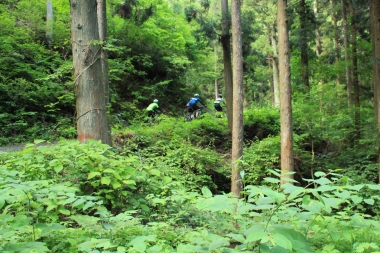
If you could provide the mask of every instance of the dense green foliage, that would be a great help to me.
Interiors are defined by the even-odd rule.
[[[66,141],[53,145],[38,145],[40,141],[27,145],[23,151],[0,153],[0,235],[2,239],[0,246],[2,252],[133,252],[378,252],[379,223],[377,214],[368,215],[364,213],[366,207],[375,210],[379,203],[379,186],[372,184],[355,184],[347,177],[335,172],[314,172],[315,179],[304,179],[305,186],[289,185],[279,187],[278,172],[268,167],[262,181],[266,186],[260,186],[251,182],[250,167],[241,174],[245,184],[243,199],[238,200],[220,192],[224,184],[228,184],[227,158],[220,155],[212,142],[212,132],[202,140],[198,139],[197,130],[207,132],[204,127],[224,123],[211,118],[205,118],[192,122],[191,130],[183,131],[184,123],[167,119],[152,127],[141,126],[135,129],[128,129],[118,135],[119,148],[114,149],[93,141],[83,145],[76,141]],[[255,150],[253,143],[245,153],[258,152],[271,146],[268,142]],[[225,129],[216,127],[213,134],[225,135]],[[221,174],[219,178],[209,172],[217,172]],[[252,161],[253,166],[261,162]],[[257,156],[251,155],[247,161]]]

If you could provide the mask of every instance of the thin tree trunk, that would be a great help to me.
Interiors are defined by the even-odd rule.
[[[318,0],[314,0],[314,14],[316,22],[315,25],[316,44],[316,55],[319,56],[321,55],[322,51],[322,44],[321,37],[318,25],[318,17],[319,11],[318,4]]]
[[[229,32],[230,28],[230,25],[228,11],[228,0],[221,0],[222,20],[222,32],[221,39],[223,50],[224,75],[225,88],[226,98],[226,108],[228,120],[228,125],[230,132],[232,132],[233,110],[233,99],[232,68],[231,57],[230,36]]]
[[[107,41],[107,27],[106,4],[106,0],[96,0],[97,4],[97,14],[98,22],[99,36],[99,40],[103,43],[101,47],[101,51],[100,53],[102,70],[103,78],[102,80],[104,89],[106,109],[106,112],[108,112],[108,107],[110,103],[109,98],[109,75],[108,58],[108,54],[107,50],[104,49],[105,44]],[[107,132],[109,135],[108,139],[109,137],[111,140],[111,134],[110,127],[111,126],[107,125]]]
[[[53,39],[53,6],[51,0],[46,0],[46,11],[47,9],[46,16],[46,39],[48,47],[50,48],[52,47]]]
[[[240,175],[241,165],[240,161],[243,159],[243,93],[244,89],[243,82],[243,67],[242,32],[240,12],[240,8],[241,4],[240,0],[232,0],[231,13],[232,21],[232,25],[233,69],[233,111],[232,146],[232,164],[231,187],[231,191],[233,195],[240,198],[243,186]]]
[[[307,23],[306,12],[306,5],[305,0],[300,0],[300,7],[299,11],[300,19],[300,36],[299,34],[300,40],[301,61],[302,75],[302,82],[309,90],[309,78],[308,59],[308,55],[307,50],[308,52],[308,48],[307,41],[308,43],[307,34],[307,27],[306,21]]]
[[[338,24],[336,8],[335,0],[331,0],[332,9],[333,15],[332,13],[333,18],[334,30],[334,38],[335,56],[335,61],[337,64],[340,60],[340,52],[339,37]],[[340,85],[340,81],[341,77],[340,70],[338,73],[337,79],[336,81],[337,85]]]
[[[346,70],[346,83],[348,102],[348,107],[351,108],[354,100],[353,97],[353,90],[352,77],[351,72],[352,74],[351,61],[350,53],[349,40],[348,26],[347,17],[346,0],[342,0],[342,13],[343,19],[344,39],[345,54]]]
[[[274,99],[274,105],[275,107],[279,107],[280,105],[280,98],[279,83],[278,78],[279,74],[278,63],[277,42],[276,37],[276,33],[274,25],[272,25],[271,34],[271,42],[273,50],[272,69],[273,67],[273,83],[274,95],[273,93]]]
[[[293,175],[286,172],[294,172],[293,140],[292,125],[292,93],[290,79],[290,52],[288,28],[288,20],[286,12],[287,0],[277,0],[277,15],[278,31],[279,53],[279,69],[280,91],[280,107],[281,129],[281,184],[288,183],[287,179],[293,179]]]
[[[106,50],[104,49],[104,45],[107,41],[107,28],[106,7],[106,0],[96,0],[97,4],[97,16],[98,20],[99,36],[99,40],[104,44],[101,48],[101,60],[103,75],[103,82],[105,93],[105,99],[107,105],[109,102],[109,88],[108,83],[109,85],[108,70],[108,54]]]
[[[77,122],[78,141],[85,142],[89,139],[101,140],[104,144],[111,144],[110,133],[109,135],[108,128],[105,99],[105,91],[103,85],[103,74],[101,60],[101,47],[93,42],[99,40],[99,33],[97,17],[97,4],[96,0],[70,0],[71,22],[71,31],[74,73],[74,80],[76,100]]]
[[[378,126],[380,126],[380,1],[376,0],[371,0],[370,5],[371,32],[372,43],[373,53],[373,78],[374,100],[374,109],[375,119]],[[380,165],[380,143],[378,146],[378,157],[377,161]],[[379,164],[378,177],[378,182],[380,182],[380,166]],[[378,137],[380,133],[378,130]]]
[[[218,57],[216,48],[217,46],[218,45],[214,45],[214,51],[215,61],[214,66],[215,76],[216,76],[217,72],[217,64],[218,60],[217,57]],[[215,78],[214,82],[215,92],[215,99],[219,98],[218,97],[219,91],[217,77],[216,77]]]
[[[355,111],[355,117],[356,139],[357,141],[360,137],[360,111],[359,90],[358,71],[357,50],[357,41],[356,36],[357,32],[356,27],[356,15],[354,6],[352,0],[348,0],[349,7],[350,11],[350,19],[351,35],[352,57],[352,84],[354,89],[354,93],[353,95],[354,99]]]

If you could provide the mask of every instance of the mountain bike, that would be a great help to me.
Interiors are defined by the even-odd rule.
[[[191,121],[196,118],[198,118],[202,115],[203,111],[202,113],[202,107],[199,107],[198,110],[194,110],[193,112],[186,112],[184,116],[184,120],[187,121]],[[195,113],[198,112],[198,114]]]
[[[154,124],[158,124],[161,120],[158,116],[160,116],[162,112],[155,112],[153,115],[153,117],[151,116],[146,117],[145,120],[145,124],[146,122],[148,126],[150,126]]]

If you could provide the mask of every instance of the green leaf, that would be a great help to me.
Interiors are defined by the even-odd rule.
[[[149,173],[156,176],[160,176],[161,174],[161,172],[157,169],[153,169],[149,170]]]
[[[314,182],[320,185],[330,184],[332,183],[329,179],[325,178],[320,178],[314,181]]]
[[[85,210],[95,205],[95,203],[91,201],[88,202],[84,205],[82,209]]]
[[[133,180],[123,180],[122,182],[127,185],[136,185],[135,181]]]
[[[118,181],[112,181],[112,185],[113,189],[117,189],[121,187],[122,186],[120,182]]]
[[[275,184],[280,183],[280,180],[279,179],[266,177],[266,178],[263,179],[266,181],[272,183],[277,183]]]
[[[3,208],[4,204],[5,206],[5,202],[4,198],[0,198],[0,209]]]
[[[172,182],[172,178],[167,176],[164,176],[162,179],[163,183],[167,184],[171,182]]]
[[[380,185],[378,185],[368,184],[367,187],[372,190],[380,190]]]
[[[85,201],[86,200],[82,198],[77,200],[73,203],[72,207],[73,206],[74,207],[84,203]]]
[[[310,202],[311,200],[311,199],[310,195],[304,195],[302,199],[302,204],[307,206],[307,204],[308,206]]]
[[[66,215],[70,215],[70,211],[64,208],[60,208],[59,210],[58,208],[59,213]]]
[[[202,187],[202,192],[203,196],[208,198],[212,197],[212,192],[205,186]]]
[[[230,233],[225,236],[228,236],[232,238],[232,239],[238,242],[243,243],[245,239],[243,235],[241,234],[236,234]]]
[[[245,244],[251,242],[255,242],[259,240],[261,240],[267,237],[268,237],[268,233],[263,230],[257,230],[255,231],[254,231],[248,235],[244,242]]]
[[[160,246],[157,245],[153,246],[147,249],[146,251],[147,253],[162,252],[163,247],[161,246]]]
[[[48,207],[47,205],[46,212],[48,212],[58,207],[56,206],[58,205],[49,205]]]
[[[314,173],[315,177],[323,177],[327,175],[323,172],[319,171]]]
[[[147,246],[145,242],[146,238],[146,236],[139,236],[137,237],[130,242],[129,245],[133,246],[133,248],[137,251],[141,253],[145,252]]]
[[[63,165],[61,164],[57,166],[54,166],[54,171],[57,173],[61,172],[63,169]]]
[[[364,199],[364,201],[366,204],[373,205],[375,201],[372,199]]]
[[[227,243],[226,240],[222,239],[219,240],[215,241],[213,241],[209,246],[209,250],[212,251],[223,246]]]
[[[99,172],[91,172],[88,174],[88,178],[86,179],[90,179],[96,177],[94,176],[99,176],[102,174]]]
[[[351,199],[355,205],[361,203],[363,200],[363,198],[359,196],[355,195],[353,195],[352,194]]]
[[[274,234],[273,235],[273,240],[275,244],[291,251],[292,251],[292,242],[284,235],[280,233],[276,233]]]
[[[109,177],[102,177],[101,180],[101,184],[108,185],[111,183],[111,178]]]
[[[280,178],[281,177],[280,173],[276,172],[275,170],[269,169],[268,170],[269,172],[276,176]]]
[[[300,188],[296,187],[298,188],[296,189],[289,195],[287,199],[290,200],[291,200],[297,197],[302,193],[304,193],[305,189],[304,191],[304,188],[298,187]]]

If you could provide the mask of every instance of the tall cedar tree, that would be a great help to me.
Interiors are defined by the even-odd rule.
[[[101,60],[101,47],[97,41],[99,41],[99,25],[97,13],[97,9],[98,5],[96,0],[70,0],[72,48],[74,71],[74,79],[76,102],[76,112],[78,141],[87,142],[88,139],[100,140],[106,144],[111,144],[111,140],[107,120],[105,97],[105,90],[103,84],[103,76]]]
[[[232,105],[233,101],[232,66],[231,59],[230,36],[230,24],[228,12],[228,0],[221,0],[222,22],[222,32],[221,39],[223,50],[224,77],[226,97],[226,106],[228,121],[228,127],[232,133],[232,126],[233,112]]]
[[[241,15],[240,8],[241,4],[240,0],[232,0],[231,16],[232,20],[232,35],[233,69],[233,112],[232,135],[232,163],[231,186],[231,191],[233,195],[240,198],[241,196],[242,184],[240,172],[241,163],[240,162],[243,158],[243,93],[244,89],[243,82],[243,60],[242,37]]]
[[[293,143],[292,116],[292,93],[290,79],[290,53],[288,27],[288,20],[286,12],[287,4],[287,0],[277,0],[277,14],[278,32],[279,54],[279,64],[280,96],[280,108],[281,130],[281,183],[288,183],[287,178],[293,179],[293,175],[286,172],[293,172],[294,168]]]

